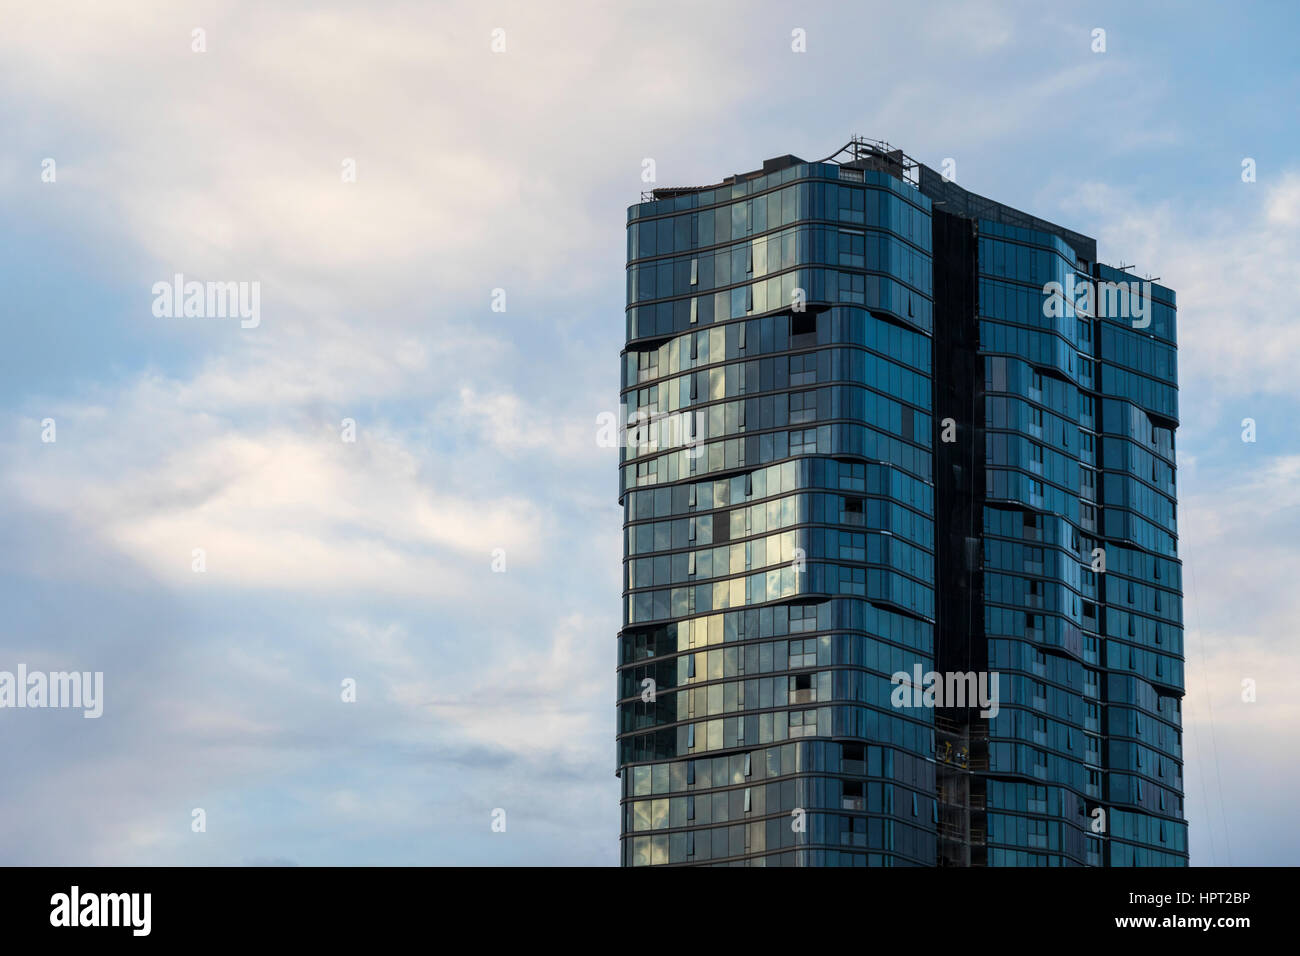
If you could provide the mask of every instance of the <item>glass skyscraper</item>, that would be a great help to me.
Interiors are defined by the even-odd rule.
[[[658,190],[628,211],[627,331],[621,366],[624,421],[619,490],[624,509],[624,612],[618,643],[617,766],[622,785],[623,865],[1185,865],[1180,714],[1183,693],[1180,565],[1176,553],[1174,443],[1177,411],[1174,292],[1096,262],[1096,241],[967,192],[884,144],[856,140],[822,163],[785,155],[714,186]],[[940,691],[970,678],[971,696],[922,696],[936,674]]]

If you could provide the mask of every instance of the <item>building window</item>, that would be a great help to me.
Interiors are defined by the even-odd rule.
[[[816,381],[816,353],[807,353],[790,357],[789,384],[793,387],[812,384]]]
[[[816,391],[811,391],[792,393],[789,397],[789,424],[798,424],[814,420],[816,416]]]

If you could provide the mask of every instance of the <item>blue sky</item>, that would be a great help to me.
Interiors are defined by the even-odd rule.
[[[620,582],[616,451],[596,446],[596,416],[617,409],[626,206],[638,200],[644,158],[654,158],[658,185],[709,183],[786,152],[817,160],[856,134],[888,140],[934,168],[952,157],[960,185],[1098,238],[1101,257],[1177,289],[1180,307],[1180,515],[1187,598],[1186,798],[1193,863],[1295,863],[1300,845],[1293,813],[1297,654],[1300,443],[1295,434],[1300,333],[1286,305],[1300,285],[1297,15],[1290,4],[1103,4],[1046,10],[1042,4],[579,4],[253,3],[25,4],[0,2],[0,324],[0,666],[104,671],[105,716],[46,710],[0,712],[0,863],[615,864],[617,860],[612,693]],[[151,287],[179,272],[192,279],[261,283],[261,322],[153,316]],[[1240,441],[1244,417],[1258,422],[1258,442]],[[206,810],[207,832],[191,832],[192,809]],[[807,53],[791,52],[793,29],[806,30]],[[342,419],[357,421],[356,442],[340,440]],[[506,833],[491,832],[493,809],[507,811]],[[43,419],[56,420],[57,442],[41,442]],[[345,678],[357,681],[356,703],[339,699]],[[1242,159],[1256,160],[1256,182],[1241,181]],[[1240,700],[1245,678],[1257,680],[1257,701]],[[206,551],[206,572],[192,571],[192,548]]]

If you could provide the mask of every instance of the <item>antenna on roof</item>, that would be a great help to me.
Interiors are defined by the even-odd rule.
[[[919,186],[919,164],[901,150],[882,140],[873,140],[854,134],[847,143],[834,153],[818,162],[834,164],[860,170],[869,169],[886,172],[914,187]]]

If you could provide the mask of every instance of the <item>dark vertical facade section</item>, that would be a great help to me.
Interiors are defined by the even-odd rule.
[[[987,673],[988,666],[983,624],[981,533],[985,473],[981,453],[984,446],[983,364],[978,358],[976,233],[973,221],[937,210],[933,213],[935,317],[935,484],[938,580],[936,670],[940,673]],[[936,709],[936,772],[939,815],[938,865],[976,866],[984,862],[981,839],[985,829],[983,780],[973,772],[988,765],[988,725],[976,705]]]

